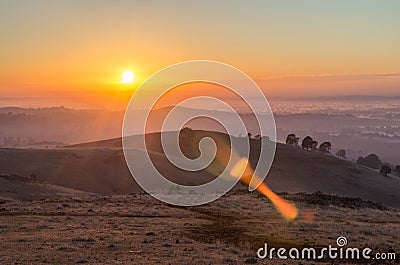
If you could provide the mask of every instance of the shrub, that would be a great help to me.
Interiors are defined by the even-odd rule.
[[[392,172],[391,168],[389,166],[385,165],[383,165],[380,170],[381,175],[386,176]]]
[[[347,159],[346,155],[346,151],[343,149],[339,150],[337,153],[336,151],[336,156],[346,159]]]
[[[371,154],[364,158],[365,157],[362,157],[358,158],[356,163],[362,165],[366,166],[367,167],[375,169],[379,169],[382,167],[382,163],[378,156],[375,154]]]
[[[325,142],[321,144],[319,148],[319,152],[320,151],[324,152],[329,153],[332,147],[332,144],[329,142]]]
[[[308,150],[312,149],[313,143],[314,145],[314,140],[309,136],[307,136],[303,139],[302,144],[302,148]]]
[[[289,134],[286,139],[286,144],[291,145],[296,145],[297,147],[299,140],[298,136],[297,138],[295,134]]]

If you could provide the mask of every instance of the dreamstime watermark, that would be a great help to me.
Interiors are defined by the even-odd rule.
[[[301,249],[297,248],[289,248],[291,249],[283,248],[269,248],[266,242],[263,247],[257,250],[257,257],[261,259],[272,259],[276,258],[284,260],[288,259],[292,259],[317,260],[322,260],[329,259],[334,260],[338,259],[343,260],[395,260],[396,258],[396,253],[392,252],[384,253],[374,253],[372,249],[367,247],[363,248],[347,247],[346,246],[348,243],[347,238],[341,236],[336,239],[336,246],[329,245],[328,247],[321,248],[305,247]]]
[[[199,60],[185,62],[173,65],[163,69],[150,77],[137,88],[132,97],[126,110],[123,125],[123,146],[125,158],[129,169],[134,179],[147,193],[164,202],[181,206],[192,206],[204,204],[220,198],[237,184],[240,179],[231,177],[230,172],[242,158],[249,158],[250,148],[250,140],[246,137],[233,137],[239,135],[249,135],[244,122],[238,112],[230,105],[220,99],[201,95],[187,99],[173,107],[162,123],[161,140],[163,151],[168,161],[182,172],[190,172],[208,169],[216,178],[205,184],[194,186],[180,185],[166,178],[155,166],[150,157],[151,150],[147,149],[145,133],[147,122],[151,112],[158,101],[167,93],[176,87],[186,84],[201,82],[214,84],[224,87],[237,95],[252,111],[257,121],[261,136],[268,136],[269,140],[261,140],[261,147],[259,159],[263,163],[258,163],[254,170],[258,177],[251,179],[249,189],[253,190],[260,185],[269,172],[275,154],[276,144],[276,129],[274,117],[266,97],[254,81],[248,76],[236,68],[223,63],[212,61]],[[187,122],[199,117],[205,117],[216,121],[224,127],[229,139],[231,153],[225,155],[230,159],[223,170],[215,170],[207,168],[215,159],[217,146],[215,140],[210,137],[204,137],[199,143],[200,156],[195,159],[189,159],[182,153],[179,143],[180,132]],[[205,110],[209,104],[220,111]],[[182,111],[183,107],[188,107],[197,111]],[[133,139],[132,135],[142,136],[141,140]],[[231,155],[236,151],[240,151],[240,156]],[[230,119],[226,121],[226,113],[230,113]]]

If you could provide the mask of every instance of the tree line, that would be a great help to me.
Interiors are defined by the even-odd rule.
[[[356,162],[357,164],[365,166],[370,168],[379,170],[381,175],[386,176],[392,173],[400,177],[400,165],[394,166],[387,163],[383,163],[376,154],[371,154],[365,157],[359,157]],[[314,140],[311,136],[306,136],[301,143],[301,147],[305,150],[314,151],[318,151],[326,153],[330,153],[332,146],[331,142],[326,141],[326,142],[321,143],[318,148],[318,141]],[[293,134],[289,134],[286,139],[286,144],[289,145],[296,146],[300,147],[300,138]],[[344,159],[347,159],[346,155],[346,151],[343,149],[338,150],[335,155]]]

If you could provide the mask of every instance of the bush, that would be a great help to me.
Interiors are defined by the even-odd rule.
[[[381,175],[386,176],[392,172],[391,168],[389,166],[385,165],[383,165],[380,170]]]
[[[336,156],[346,159],[347,159],[346,155],[346,151],[343,149],[339,150],[337,153],[336,151]]]
[[[319,148],[319,151],[329,153],[332,147],[332,144],[329,142],[325,142],[321,144]]]
[[[358,158],[356,163],[362,165],[366,166],[367,167],[375,169],[379,169],[382,167],[382,163],[378,156],[375,154],[371,154],[364,158],[365,157],[362,157]]]
[[[297,147],[299,140],[298,136],[297,138],[295,134],[289,134],[286,139],[286,144],[291,145],[296,145]]]
[[[311,145],[311,150],[315,151],[316,150],[317,150],[318,145],[318,141],[313,141]]]
[[[311,150],[313,146],[314,142],[314,140],[309,136],[307,136],[303,139],[302,144],[302,148],[307,150]]]

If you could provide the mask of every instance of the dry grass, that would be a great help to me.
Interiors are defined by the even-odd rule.
[[[264,261],[254,259],[257,249],[267,243],[271,247],[300,247],[308,246],[323,247],[336,244],[337,236],[346,236],[351,247],[368,247],[381,252],[395,251],[400,254],[400,211],[391,209],[375,209],[367,203],[356,207],[346,207],[335,205],[334,199],[330,197],[330,203],[322,203],[324,196],[319,203],[312,203],[304,199],[304,194],[286,196],[296,203],[301,213],[298,220],[290,222],[282,219],[268,200],[257,195],[241,191],[235,191],[214,202],[204,206],[188,208],[172,207],[159,202],[147,195],[143,194],[120,196],[83,196],[37,201],[5,201],[0,206],[0,264],[75,264],[79,263],[98,264],[239,264]],[[305,262],[272,260],[267,264],[347,264],[343,261]]]

